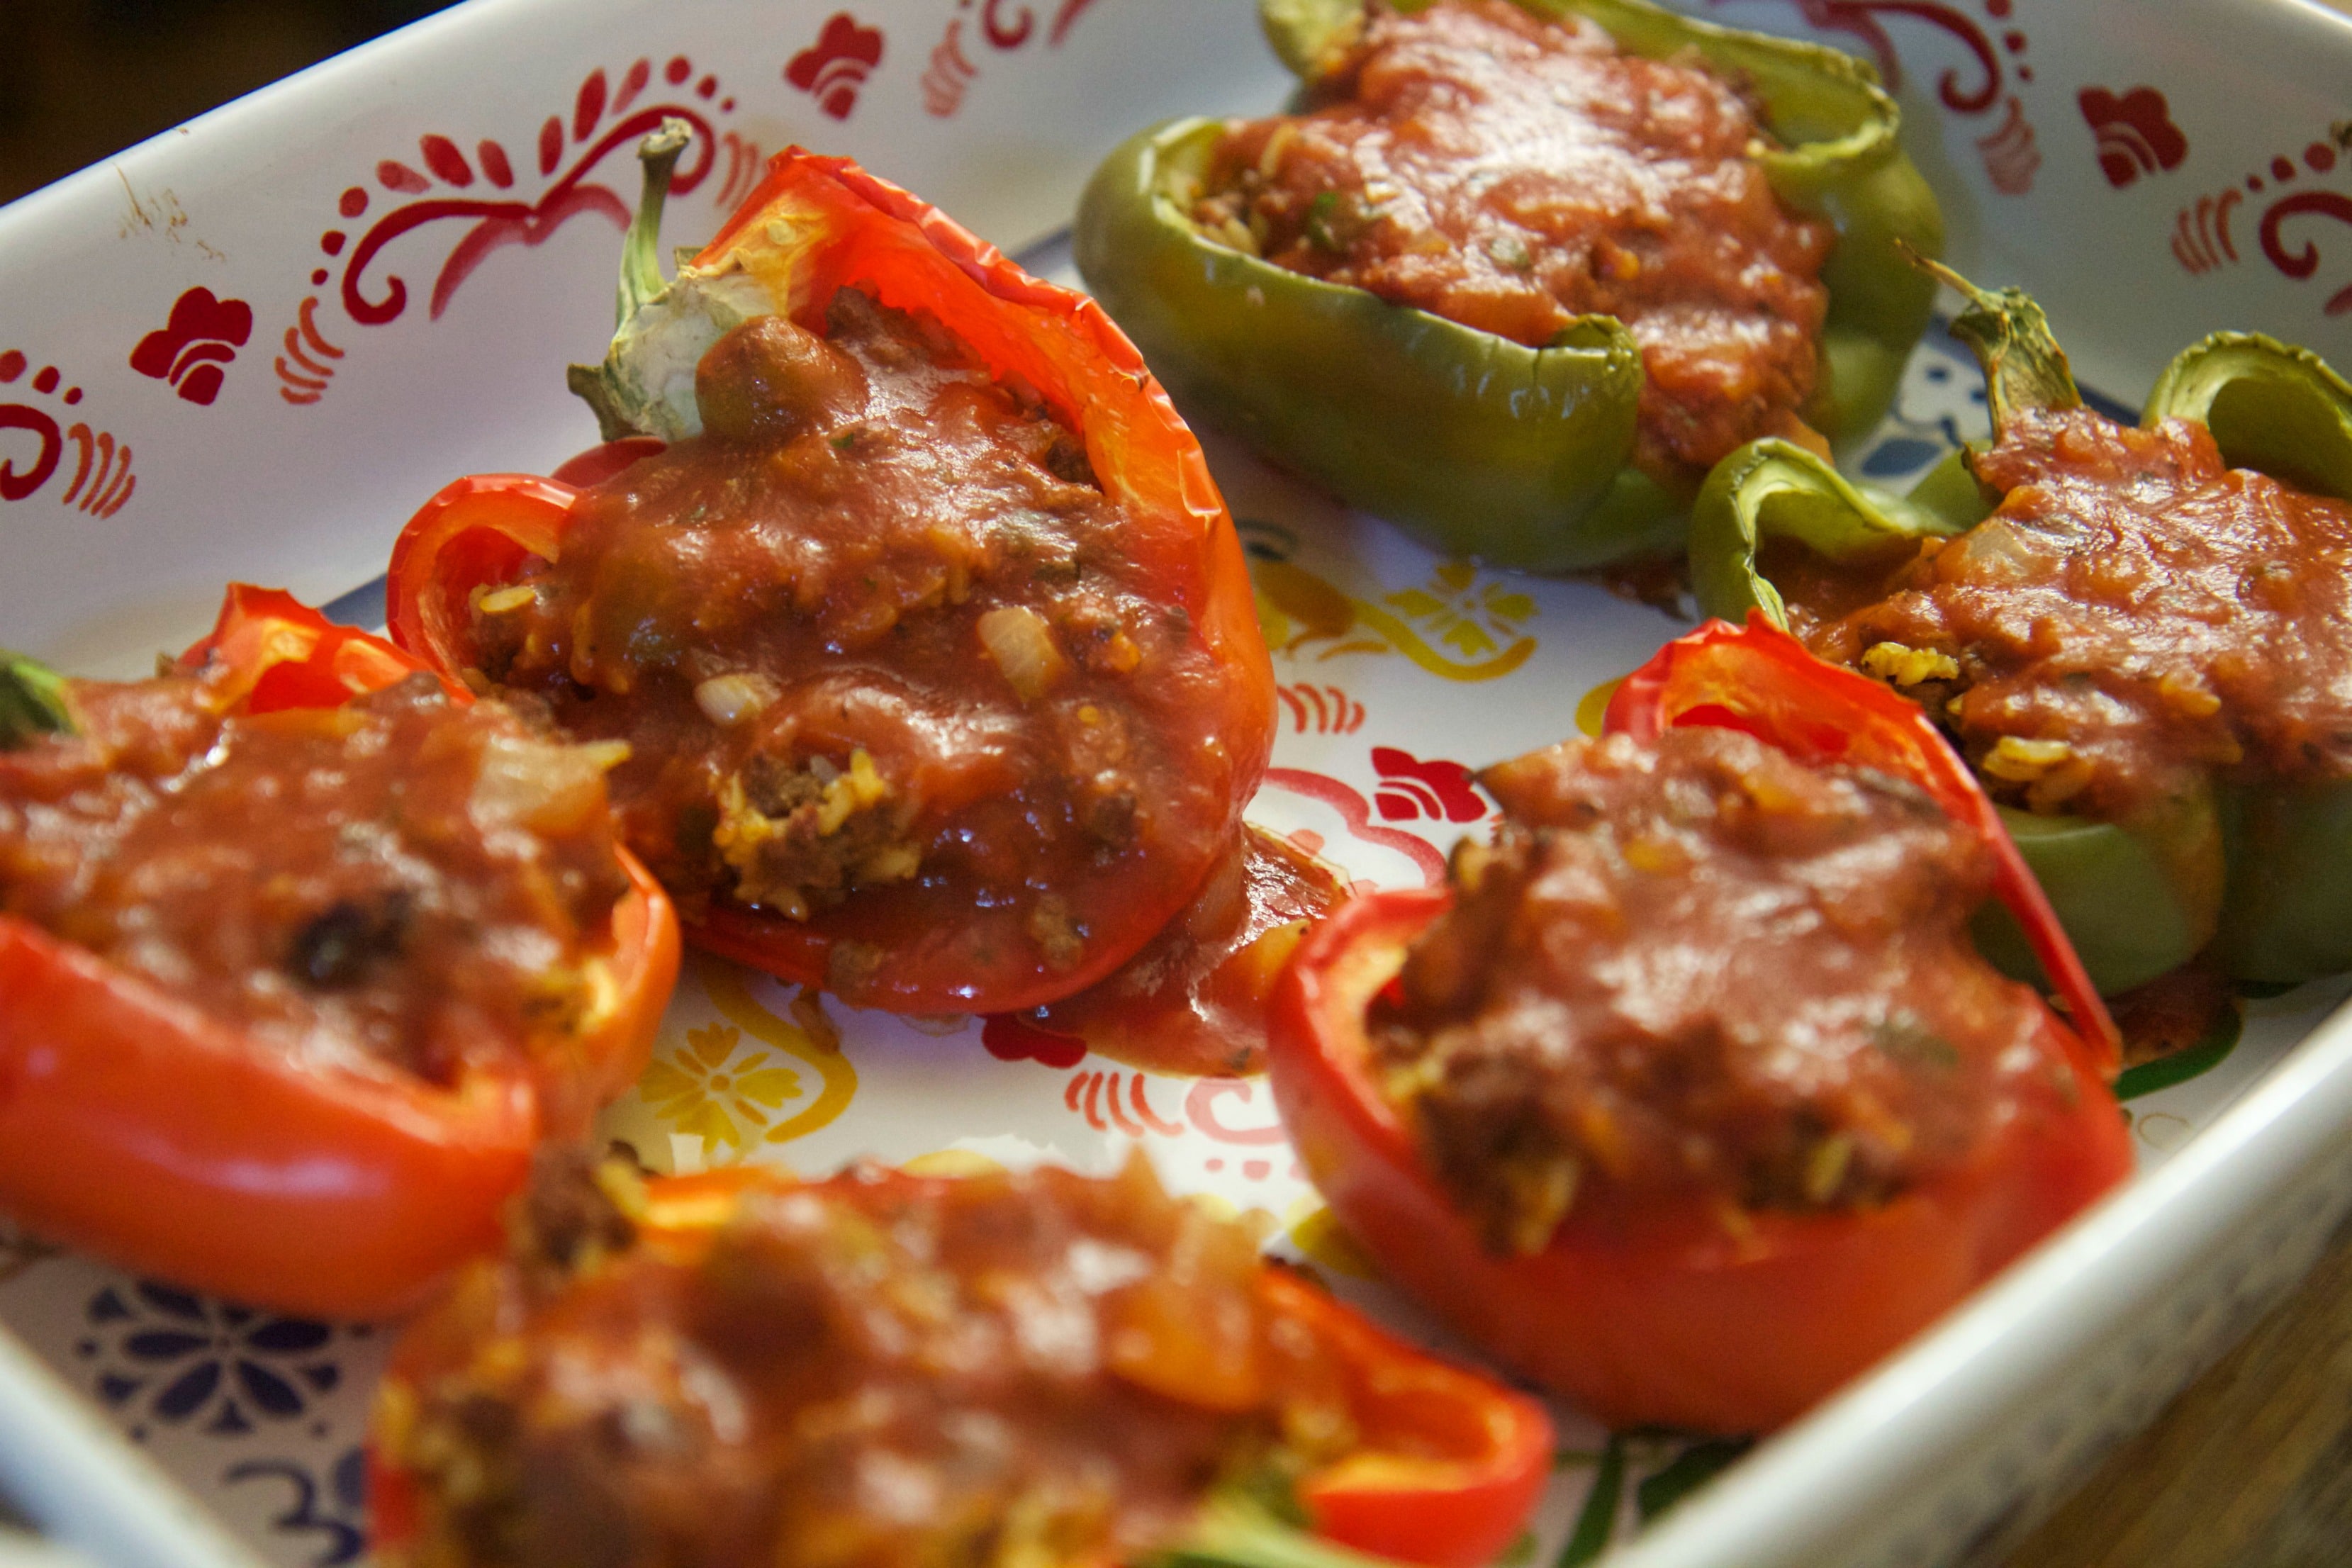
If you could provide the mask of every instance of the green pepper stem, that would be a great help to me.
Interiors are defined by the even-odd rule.
[[[1970,303],[1951,323],[1952,333],[1969,344],[1985,372],[1996,439],[2017,414],[2032,411],[2055,411],[2081,406],[2083,400],[2071,374],[2067,356],[2053,337],[2043,311],[2024,291],[2012,288],[1988,291],[1897,237],[1895,244],[1909,262],[1962,294]]]
[[[71,732],[75,726],[64,698],[65,679],[56,671],[28,657],[0,649],[0,751],[16,750],[40,734]]]
[[[643,182],[639,203],[625,240],[617,297],[616,327],[625,326],[637,310],[667,286],[658,257],[658,238],[667,196],[675,165],[695,133],[689,121],[671,116],[640,143],[637,153],[643,167]]]
[[[1316,1537],[1280,1521],[1263,1510],[1226,1500],[1209,1504],[1188,1536],[1148,1560],[1148,1568],[1397,1568],[1391,1561],[1368,1555]]]

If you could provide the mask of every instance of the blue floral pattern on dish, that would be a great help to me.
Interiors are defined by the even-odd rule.
[[[288,1502],[282,1510],[269,1518],[269,1529],[279,1534],[302,1534],[316,1542],[316,1553],[309,1559],[311,1568],[334,1568],[358,1560],[366,1545],[366,1468],[364,1449],[355,1446],[345,1450],[326,1470],[323,1484],[300,1464],[289,1459],[247,1460],[228,1468],[221,1480],[225,1489],[241,1488],[261,1480],[280,1483]]]
[[[327,1323],[271,1314],[205,1298],[157,1281],[102,1287],[89,1300],[83,1317],[93,1333],[77,1344],[78,1354],[94,1364],[92,1388],[101,1402],[127,1422],[133,1439],[144,1439],[147,1421],[233,1436],[253,1430],[257,1420],[284,1421],[303,1415],[315,1398],[337,1387],[341,1371],[329,1353],[337,1331]]]

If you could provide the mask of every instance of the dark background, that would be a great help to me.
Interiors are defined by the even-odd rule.
[[[0,0],[0,205],[284,76],[445,6],[450,0]]]

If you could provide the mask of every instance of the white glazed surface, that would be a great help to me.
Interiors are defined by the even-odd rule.
[[[207,625],[225,578],[250,577],[328,601],[369,584],[414,505],[463,471],[544,468],[593,438],[560,372],[602,349],[636,117],[682,106],[716,138],[708,172],[671,205],[674,241],[706,237],[763,155],[793,140],[858,158],[1068,282],[1058,231],[1087,171],[1127,131],[1170,113],[1265,108],[1286,90],[1242,0],[478,0],[206,118],[0,212],[0,635],[83,671],[131,673]],[[2328,984],[2255,1005],[2239,1049],[2204,1077],[2133,1101],[2145,1176],[1888,1365],[1652,1527],[1620,1560],[1643,1568],[1948,1563],[2015,1528],[2242,1329],[2252,1309],[2298,1275],[2352,1198],[2352,1164],[2333,1152],[2352,1115],[2352,1029],[2313,1030],[2347,989]],[[2088,384],[2130,404],[2175,350],[2216,326],[2259,327],[2352,363],[2336,290],[2352,281],[2352,160],[2328,128],[2352,43],[2344,20],[2297,0],[2215,0],[2158,11],[2116,0],[1967,0],[1903,8],[1865,0],[1685,0],[1710,17],[1874,50],[1900,70],[1911,143],[1946,203],[1962,269],[2038,292]],[[1211,458],[1260,566],[1284,700],[1276,769],[1252,816],[1311,839],[1359,879],[1412,886],[1485,815],[1463,772],[1569,733],[1583,699],[1683,628],[1588,584],[1525,581],[1444,561],[1273,474],[1211,435]],[[861,1153],[898,1161],[946,1151],[1107,1170],[1139,1143],[1174,1187],[1254,1211],[1354,1300],[1428,1336],[1428,1325],[1331,1248],[1258,1085],[991,1057],[975,1021],[916,1026],[824,1003],[840,1049],[772,982],[698,965],[680,990],[648,1077],[606,1123],[662,1169],[751,1156],[817,1173]],[[0,1237],[0,1316],[87,1404],[68,1409],[0,1358],[0,1473],[58,1525],[126,1507],[159,1522],[141,1552],[76,1532],[92,1555],[219,1563],[200,1531],[172,1540],[171,1503],[119,1460],[91,1413],[142,1447],[272,1563],[353,1562],[364,1526],[355,1457],[382,1334],[253,1316]],[[1983,420],[1975,372],[1939,332],[1915,357],[1895,415],[1856,461],[1897,486]],[[1568,1413],[1560,1475],[1524,1562],[1555,1562],[1585,1505],[1603,1434]],[[1282,581],[1313,575],[1353,605],[1344,630],[1284,619]],[[1615,1538],[1642,1524],[1637,1483],[1676,1461],[1682,1443],[1631,1444]],[[772,1100],[705,1094],[709,1075],[762,1068]]]

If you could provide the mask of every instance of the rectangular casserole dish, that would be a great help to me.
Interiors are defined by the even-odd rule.
[[[1263,110],[1288,89],[1242,0],[473,0],[0,209],[0,629],[7,641],[79,672],[134,675],[205,628],[226,578],[275,583],[370,621],[390,540],[417,502],[460,472],[546,468],[593,438],[561,369],[600,353],[620,219],[634,197],[634,142],[664,112],[685,113],[702,133],[667,219],[675,242],[698,242],[788,142],[854,155],[1065,281],[1069,208],[1097,159],[1136,126],[1177,113]],[[2352,1199],[2352,1025],[2330,1016],[2347,987],[2327,982],[2252,1005],[2243,1041],[2203,1075],[2133,1099],[2143,1176],[1871,1376],[1647,1527],[1643,1509],[1711,1458],[1672,1438],[1621,1446],[1618,1490],[1588,1505],[1605,1435],[1570,1415],[1560,1476],[1524,1562],[1558,1562],[1571,1534],[1614,1539],[1630,1568],[1951,1563],[1996,1548],[2219,1352],[2309,1265]],[[1962,270],[2031,289],[2050,310],[2086,384],[2128,405],[2176,349],[2215,327],[2258,328],[2352,363],[2352,133],[2331,121],[2352,56],[2352,24],[2300,0],[2211,0],[2155,11],[2114,0],[1683,0],[1686,11],[1874,54],[1906,104],[1907,141],[1944,201]],[[364,1552],[361,1443],[381,1333],[254,1315],[6,1236],[0,1254],[0,1482],[40,1524],[104,1563],[347,1563]],[[1444,560],[1264,468],[1211,434],[1210,453],[1256,562],[1283,692],[1283,733],[1254,818],[1311,840],[1360,879],[1414,884],[1484,813],[1461,772],[1560,737],[1585,698],[1680,628],[1590,584],[1520,579]],[[914,1024],[827,1005],[837,1047],[770,982],[692,967],[658,1049],[678,1081],[755,1056],[794,1075],[774,1118],[701,1114],[649,1079],[606,1126],[665,1170],[748,1156],[820,1173],[856,1154],[1109,1166],[1140,1142],[1173,1185],[1248,1212],[1352,1297],[1415,1326],[1375,1282],[1349,1276],[1255,1084],[992,1057],[971,1020]],[[1931,332],[1861,471],[1898,486],[1982,423],[1976,374],[1955,342]]]

